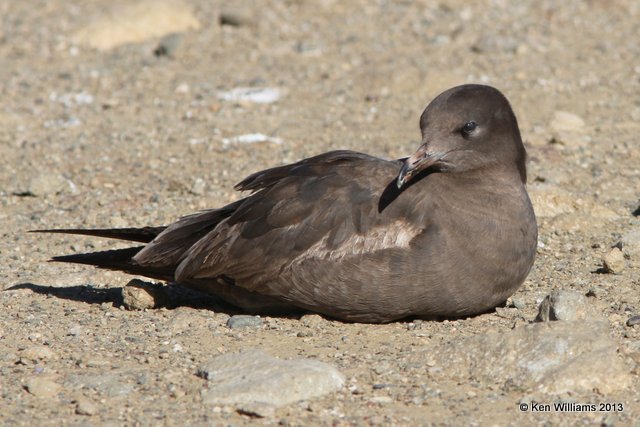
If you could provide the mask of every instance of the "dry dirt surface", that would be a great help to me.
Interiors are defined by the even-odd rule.
[[[0,425],[242,425],[256,422],[273,425],[570,425],[574,424],[633,425],[640,417],[640,320],[640,182],[640,3],[635,0],[545,1],[305,1],[90,1],[34,0],[0,2],[0,290]],[[316,316],[297,318],[239,318],[232,329],[227,323],[233,313],[210,298],[169,287],[166,308],[125,310],[122,297],[127,275],[45,262],[52,255],[120,247],[121,243],[76,236],[27,234],[30,229],[65,227],[121,227],[165,224],[194,211],[223,205],[240,197],[231,187],[251,172],[333,149],[352,149],[390,158],[405,156],[418,147],[418,117],[428,102],[443,89],[470,81],[497,86],[512,101],[529,154],[528,186],[539,220],[539,250],[531,275],[505,306],[489,313],[459,320],[397,322],[385,325],[348,324]],[[322,381],[310,380],[300,392],[292,401],[223,401],[214,364],[231,363],[215,357],[242,351],[239,362],[254,354],[266,363],[310,358],[338,369],[341,383],[321,390]],[[583,311],[567,320],[533,323],[540,302],[554,290],[572,291]],[[257,393],[274,379],[258,379],[240,386]],[[554,403],[574,404],[574,412],[555,409]],[[575,404],[595,404],[594,409],[575,410]]]

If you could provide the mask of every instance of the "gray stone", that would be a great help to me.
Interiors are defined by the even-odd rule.
[[[626,324],[631,327],[634,326],[639,325],[640,323],[640,315],[634,315],[627,320]]]
[[[261,318],[257,316],[245,315],[234,315],[229,318],[227,322],[227,326],[231,329],[253,328],[257,328],[261,326],[263,322]]]
[[[515,308],[520,310],[525,308],[526,307],[526,303],[522,300],[517,298],[512,298],[511,304],[515,307]]]
[[[182,33],[171,33],[161,39],[158,45],[154,51],[155,56],[167,56],[171,57],[174,56],[180,45],[183,37]]]
[[[79,397],[75,400],[76,406],[76,413],[80,415],[86,415],[90,416],[94,415],[98,413],[98,408],[96,404],[90,400],[84,397]]]
[[[504,333],[489,333],[460,338],[450,342],[436,344],[412,357],[429,367],[432,374],[466,381],[478,381],[488,384],[497,383],[510,390],[518,390],[524,394],[535,394],[590,393],[596,389],[604,395],[628,388],[632,383],[631,375],[617,353],[617,343],[611,338],[607,322],[599,321],[564,321],[527,324]]]
[[[251,349],[238,353],[229,353],[215,357],[200,369],[199,375],[208,380],[209,387],[202,392],[203,401],[210,404],[225,405],[239,405],[242,409],[246,404],[257,403],[278,406],[327,394],[337,390],[344,385],[345,378],[336,368],[318,361],[305,359],[287,360],[280,360],[256,349]]]
[[[28,392],[37,397],[46,398],[50,398],[56,396],[62,389],[62,387],[52,379],[44,377],[33,377],[28,379],[25,385]]]
[[[624,256],[622,252],[618,247],[613,247],[608,253],[603,256],[602,260],[603,264],[603,268],[606,272],[610,273],[619,274],[624,270],[625,266],[625,261]]]
[[[586,297],[578,292],[566,290],[557,290],[546,296],[540,305],[538,313],[535,321],[540,322],[555,321],[600,320],[604,319],[602,315],[591,301]]]
[[[156,308],[161,307],[167,303],[166,293],[164,291],[163,286],[147,282],[137,279],[133,279],[127,283],[127,284],[122,290],[123,303],[125,307],[130,310],[139,310]]]
[[[629,257],[631,264],[635,267],[640,267],[640,230],[635,230],[625,234],[621,239],[620,243],[622,250],[625,255]]]

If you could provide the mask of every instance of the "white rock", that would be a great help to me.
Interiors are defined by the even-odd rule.
[[[579,132],[584,131],[585,123],[583,119],[577,115],[569,112],[563,111],[556,111],[551,121],[550,125],[553,131],[558,132]]]
[[[280,145],[283,142],[281,138],[272,137],[259,133],[254,133],[250,134],[245,134],[230,138],[226,138],[222,139],[222,143],[226,146],[232,144],[250,144],[263,142],[267,142]]]
[[[245,102],[265,104],[273,103],[279,100],[281,96],[281,90],[278,88],[274,88],[270,87],[262,88],[239,87],[228,91],[222,91],[218,93],[218,97],[223,100],[235,102]]]

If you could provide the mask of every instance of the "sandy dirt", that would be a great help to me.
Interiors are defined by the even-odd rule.
[[[232,407],[203,405],[201,395],[206,381],[196,375],[198,368],[216,354],[256,347],[281,358],[307,357],[332,364],[346,376],[346,387],[334,394],[282,407],[258,422],[283,425],[570,424],[630,425],[639,418],[639,326],[626,326],[629,318],[640,313],[640,254],[626,254],[614,275],[602,272],[602,259],[622,237],[640,229],[640,4],[636,1],[377,1],[237,1],[227,7],[217,1],[194,0],[164,8],[153,2],[132,11],[129,2],[34,0],[0,3],[0,268],[0,425],[241,425],[257,421]],[[49,256],[121,247],[122,243],[75,236],[27,234],[30,229],[65,227],[122,227],[166,224],[195,210],[223,205],[240,197],[231,186],[253,171],[335,149],[352,149],[392,159],[412,153],[419,140],[418,119],[425,105],[441,91],[463,82],[491,83],[507,95],[518,117],[529,156],[529,188],[538,216],[540,245],[534,269],[513,298],[522,304],[514,313],[494,312],[455,321],[413,323],[408,321],[382,325],[347,324],[327,319],[265,318],[260,328],[233,330],[225,326],[229,315],[208,298],[178,294],[176,307],[139,311],[123,310],[120,293],[130,276],[76,266],[46,263]],[[491,331],[506,332],[535,318],[539,302],[554,289],[571,289],[590,296],[603,312],[633,381],[630,388],[609,395],[596,391],[568,396],[578,402],[621,402],[623,413],[522,413],[517,407],[528,392],[498,385],[430,375],[430,369],[406,362],[427,346]],[[268,103],[224,100],[220,94],[238,87],[278,88],[279,100]],[[138,38],[114,45],[100,44],[113,28],[137,21]],[[247,145],[233,140],[237,136],[259,133],[272,139]],[[33,380],[45,376],[44,387]]]

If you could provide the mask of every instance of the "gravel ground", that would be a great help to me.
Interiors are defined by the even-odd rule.
[[[261,423],[289,425],[426,424],[570,425],[577,423],[628,425],[639,422],[640,327],[631,318],[640,313],[640,43],[640,4],[635,0],[429,2],[237,1],[228,7],[217,1],[149,2],[32,0],[0,3],[0,216],[3,224],[0,257],[0,425],[66,425],[247,424],[262,416]],[[334,149],[352,149],[386,157],[403,157],[417,148],[419,115],[428,102],[442,90],[468,81],[496,85],[512,101],[529,154],[529,188],[539,221],[539,251],[534,268],[507,308],[458,321],[398,322],[386,325],[347,324],[315,316],[261,319],[244,328],[228,328],[229,312],[209,298],[171,288],[172,307],[137,311],[122,308],[122,289],[130,278],[122,274],[44,262],[52,255],[119,247],[117,243],[90,238],[27,234],[29,229],[84,226],[113,227],[164,224],[199,209],[219,206],[238,198],[231,186],[253,171]],[[487,333],[507,334],[533,320],[544,296],[557,289],[579,292],[604,315],[628,384],[536,396],[544,402],[622,403],[623,412],[520,412],[519,407],[535,391],[460,375],[456,364],[421,362],[426,349],[465,351],[459,343]],[[257,348],[280,359],[311,358],[336,367],[346,378],[342,389],[318,397],[264,410],[206,403],[207,381],[197,373],[214,355]],[[237,88],[253,89],[239,99]]]

